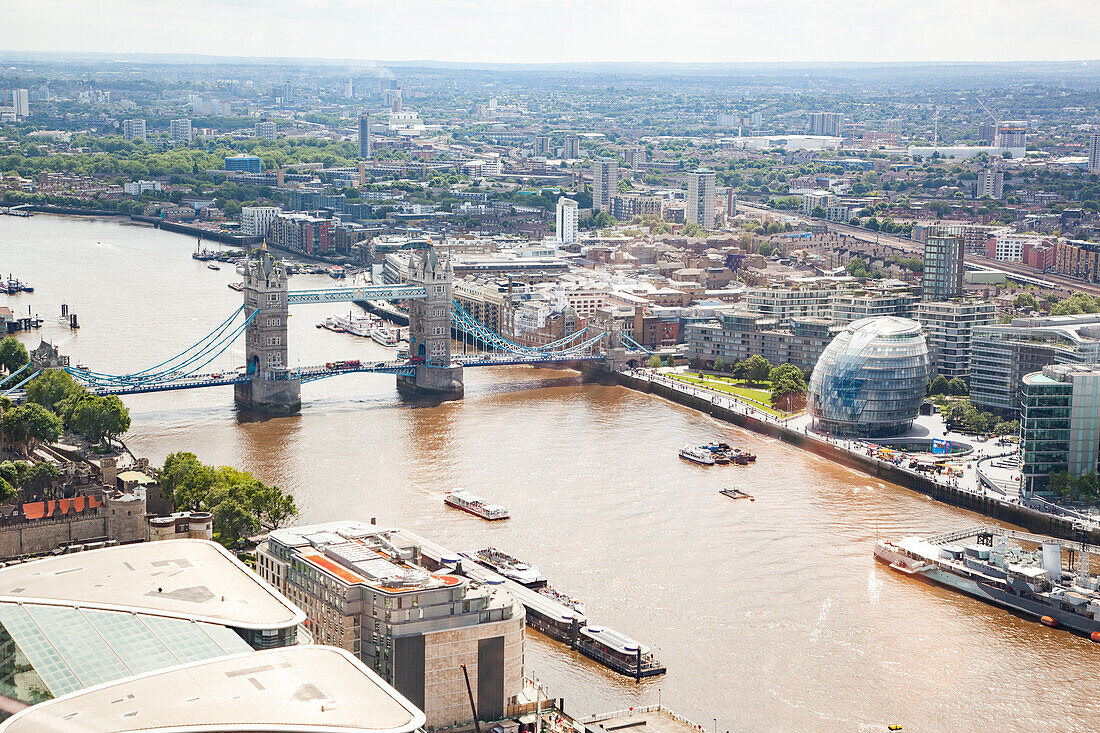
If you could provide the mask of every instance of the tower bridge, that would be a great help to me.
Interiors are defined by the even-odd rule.
[[[293,414],[301,409],[301,384],[348,373],[383,373],[396,375],[398,390],[405,394],[459,399],[464,393],[463,372],[465,367],[589,363],[612,370],[638,361],[649,352],[615,329],[591,333],[587,327],[547,345],[532,347],[519,345],[485,327],[453,301],[453,270],[448,258],[441,258],[431,245],[413,256],[408,269],[408,282],[396,285],[368,285],[290,291],[284,264],[264,249],[248,260],[243,282],[243,305],[206,337],[164,362],[135,373],[118,375],[96,372],[84,367],[64,367],[78,380],[98,394],[130,394],[233,385],[236,403],[245,409],[271,414]],[[288,311],[292,305],[374,300],[405,301],[409,310],[409,357],[403,360],[370,362],[341,361],[308,367],[289,367]],[[245,340],[245,368],[221,372],[202,372],[242,334]],[[457,356],[452,354],[452,329],[466,333],[491,351]]]

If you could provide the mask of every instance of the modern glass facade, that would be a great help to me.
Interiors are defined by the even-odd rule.
[[[1100,458],[1100,366],[1049,365],[1040,372],[1029,374],[1023,379],[1023,402],[1021,414],[1022,472],[1025,492],[1044,491],[1051,474],[1065,471],[1076,476],[1096,472]]]
[[[920,324],[912,320],[894,317],[865,318],[853,322],[827,346],[817,363],[810,380],[807,403],[809,412],[818,426],[833,434],[866,437],[884,437],[901,434],[910,428],[923,400],[929,375],[929,354]]]

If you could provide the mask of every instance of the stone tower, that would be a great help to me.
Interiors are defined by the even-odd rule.
[[[238,405],[249,410],[274,414],[293,414],[301,410],[300,379],[292,378],[287,366],[287,346],[288,288],[286,271],[282,263],[264,249],[248,260],[246,273],[243,280],[244,314],[248,319],[255,311],[256,315],[245,331],[246,369],[252,380],[235,385],[235,400]]]
[[[462,367],[451,365],[451,304],[453,288],[453,269],[448,259],[440,259],[434,247],[430,246],[418,257],[415,253],[410,260],[408,279],[411,284],[421,285],[426,293],[426,299],[409,301],[409,356],[416,364],[416,373],[413,377],[398,376],[398,387],[402,392],[447,397],[461,397],[463,393]]]

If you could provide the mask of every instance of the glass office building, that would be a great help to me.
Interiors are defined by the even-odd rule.
[[[863,318],[852,323],[832,341],[819,358],[810,380],[806,405],[817,427],[835,435],[867,437],[888,437],[906,432],[917,415],[926,390],[929,373],[929,353],[920,324],[913,320],[895,317]]]
[[[1082,365],[1061,364],[1045,366],[1043,370],[1024,376],[1021,427],[1023,490],[1027,493],[1046,490],[1050,474],[1064,472],[1076,476],[1096,472],[1100,458],[1100,365]]]

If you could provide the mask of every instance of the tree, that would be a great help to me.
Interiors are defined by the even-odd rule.
[[[937,375],[931,382],[929,392],[932,395],[940,395],[947,394],[949,390],[949,381],[942,375]]]
[[[36,403],[27,403],[13,408],[4,413],[2,421],[3,431],[13,441],[24,446],[28,453],[37,442],[54,443],[60,438],[62,431],[62,423],[58,416]]]
[[[76,432],[89,441],[95,443],[121,435],[129,429],[130,421],[128,410],[116,395],[102,396],[87,393],[75,405],[71,415],[71,426]]]
[[[968,388],[965,382],[960,377],[955,377],[948,382],[948,390],[951,395],[962,396],[968,394]]]
[[[771,402],[773,407],[788,412],[793,412],[805,406],[806,385],[801,379],[801,370],[796,369],[799,374],[797,379],[790,373],[783,374],[777,382],[773,380],[772,385]]]
[[[257,532],[260,528],[259,520],[243,503],[234,498],[228,498],[216,505],[213,510],[213,525],[219,541],[227,547],[236,547],[240,545],[241,540]]]
[[[771,364],[762,355],[756,354],[744,360],[744,378],[748,383],[750,387],[766,380],[771,369]]]
[[[195,454],[188,452],[175,452],[166,457],[164,467],[158,472],[158,480],[166,497],[177,510],[209,511],[208,503],[209,493],[214,484],[216,477],[212,468],[201,463]]]
[[[253,509],[260,521],[274,529],[278,528],[287,520],[297,515],[298,511],[293,496],[284,492],[277,487],[261,484],[256,489],[252,498]]]
[[[0,340],[0,367],[11,373],[16,371],[25,365],[29,361],[29,357],[26,347],[19,341],[13,337],[8,336]]]
[[[85,392],[84,388],[71,377],[66,371],[51,369],[45,371],[25,386],[28,401],[36,403],[55,413],[59,413],[61,404],[68,397]]]
[[[670,368],[675,367],[675,357],[671,354],[666,357],[665,365]]]
[[[46,461],[40,461],[33,464],[22,473],[20,485],[25,496],[30,499],[46,498],[48,488],[58,479],[60,474],[54,465]]]
[[[652,354],[648,360],[648,366],[653,369],[661,368],[662,362],[660,356],[656,354]]]
[[[1037,303],[1034,297],[1031,293],[1019,293],[1013,300],[1012,304],[1014,309],[1033,308],[1037,308]]]
[[[993,434],[999,437],[1011,436],[1019,434],[1020,425],[1018,421],[1015,420],[1011,421],[1000,421],[996,422],[993,428]]]
[[[714,371],[721,372],[725,371],[726,367],[724,360],[720,357],[716,357],[714,361],[712,366]]]
[[[812,208],[811,214],[810,214],[812,218],[825,218],[827,214],[826,210],[822,206],[817,206]]]
[[[784,363],[772,367],[767,378],[774,386],[785,379],[789,379],[795,384],[805,387],[805,376],[802,370],[790,363]]]

